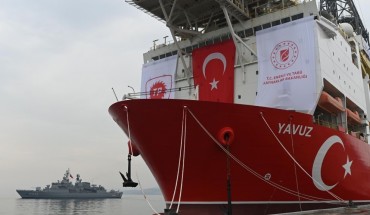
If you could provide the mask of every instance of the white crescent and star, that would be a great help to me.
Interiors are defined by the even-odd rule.
[[[353,161],[349,161],[349,157],[347,155],[347,160],[346,164],[343,165],[344,170],[345,168],[344,178],[345,178],[347,174],[351,175],[351,166]]]
[[[216,81],[214,77],[213,80],[213,81],[209,83],[211,86],[211,91],[214,89],[218,89],[217,85],[219,81]]]
[[[314,184],[316,188],[322,191],[328,191],[334,188],[339,182],[338,182],[333,185],[328,185],[323,182],[322,175],[321,176],[322,165],[325,157],[331,147],[336,144],[340,144],[345,150],[342,140],[337,136],[331,136],[325,141],[318,151],[313,164],[312,172],[312,176]],[[344,179],[348,174],[351,175],[351,166],[353,161],[349,161],[349,158],[347,154],[347,161],[343,166],[344,170],[345,168]]]
[[[206,67],[209,62],[216,59],[220,60],[223,64],[223,75],[225,72],[227,63],[226,60],[225,56],[222,53],[216,52],[208,55],[205,59],[202,66],[202,71],[205,79],[206,77]],[[218,89],[217,85],[219,82],[217,79],[216,81],[214,77],[213,80],[213,81],[209,83],[211,86],[211,90],[216,89]]]

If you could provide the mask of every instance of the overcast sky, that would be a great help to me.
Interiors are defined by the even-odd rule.
[[[28,189],[49,184],[53,181],[60,180],[68,167],[73,175],[80,173],[83,181],[91,181],[109,188],[121,189],[121,181],[118,171],[127,171],[127,138],[108,114],[108,108],[116,100],[110,88],[114,88],[119,98],[129,91],[128,84],[138,90],[140,86],[142,59],[142,53],[148,51],[154,39],[163,40],[169,33],[165,25],[121,0],[0,0],[0,168],[0,197],[18,197],[15,189]],[[137,173],[144,189],[157,186],[151,174],[140,157],[132,159],[134,179]],[[367,28],[370,29],[370,19],[369,14],[370,0],[354,0],[361,5],[359,11]]]
[[[141,67],[143,62],[142,53],[148,51],[154,39],[160,39],[164,36],[169,35],[165,25],[121,0],[0,0],[0,150],[0,197],[17,197],[16,188],[27,189],[46,185],[61,178],[68,167],[74,176],[79,172],[83,180],[101,184],[107,188],[121,189],[121,180],[118,171],[127,171],[127,138],[109,115],[108,108],[116,100],[110,88],[114,88],[119,98],[131,90],[128,85],[140,90]],[[133,167],[134,179],[138,175],[143,187],[153,187],[157,185],[141,158],[133,158]]]

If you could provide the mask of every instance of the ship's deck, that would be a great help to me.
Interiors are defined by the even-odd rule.
[[[197,20],[198,24],[203,24],[207,23],[210,16],[216,16],[220,13],[222,16],[222,11],[218,3],[214,0],[183,0],[167,1],[163,0],[163,6],[168,15],[171,13],[172,7],[174,4],[175,6],[172,13],[175,14],[171,20],[171,24],[178,26],[187,26],[187,18],[191,21]],[[126,2],[132,5],[136,6],[159,19],[165,21],[165,18],[159,1],[147,0],[126,0]]]
[[[296,0],[276,0],[272,1],[266,0],[162,0],[158,1],[146,0],[126,0],[126,2],[147,13],[159,20],[176,29],[176,35],[184,38],[190,35],[195,35],[224,27],[227,25],[225,17],[221,5],[226,7],[233,23],[247,20],[278,10],[295,5],[299,2]]]

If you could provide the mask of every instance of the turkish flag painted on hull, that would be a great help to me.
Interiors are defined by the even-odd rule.
[[[234,95],[234,73],[235,51],[235,46],[232,40],[228,40],[217,44],[196,49],[192,52],[193,61],[192,65],[193,67],[194,79],[195,85],[199,85],[199,100],[233,103]]]

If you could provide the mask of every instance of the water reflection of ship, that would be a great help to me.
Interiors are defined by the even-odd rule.
[[[64,175],[62,181],[53,182],[51,185],[47,185],[44,189],[40,189],[42,188],[37,186],[35,190],[17,190],[18,194],[23,198],[31,198],[35,199],[44,198],[46,199],[51,198],[87,198],[85,199],[94,198],[121,198],[123,192],[112,190],[108,192],[103,186],[99,185],[90,184],[90,182],[83,182],[79,174],[76,175],[76,180],[74,185],[69,179],[74,177],[70,173],[69,168]]]
[[[75,199],[71,200],[67,199],[61,199],[57,200],[45,200],[48,201],[46,204],[48,208],[52,211],[59,211],[66,214],[73,212],[83,211],[84,210],[89,209],[90,211],[94,211],[103,207],[104,205],[104,200],[102,199],[96,199],[92,200],[86,199]]]

